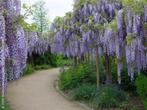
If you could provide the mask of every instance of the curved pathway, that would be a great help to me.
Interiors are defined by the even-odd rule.
[[[15,82],[13,82],[8,85],[7,96],[8,101],[10,104],[13,110],[85,110],[83,107],[67,100],[56,91],[54,87],[54,82],[58,77],[59,73],[59,69],[51,69],[49,70],[37,71],[36,73],[30,76],[27,76]]]

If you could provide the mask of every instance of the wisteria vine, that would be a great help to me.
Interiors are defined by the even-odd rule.
[[[34,31],[35,32],[29,32],[22,27],[20,23],[19,25],[19,20],[21,17],[21,1],[19,0],[1,0],[0,3],[0,90],[2,90],[2,94],[4,97],[5,90],[7,85],[7,81],[10,80],[15,80],[20,78],[21,77],[26,66],[28,56],[31,56],[33,52],[40,55],[48,51],[49,47],[49,43],[48,39],[46,39],[39,35],[39,33]]]
[[[95,0],[90,1],[86,0],[76,0],[74,6],[74,11],[67,14],[62,21],[65,22],[58,27],[58,20],[53,23],[53,27],[52,31],[54,31],[54,42],[52,45],[52,52],[61,52],[67,56],[72,57],[78,56],[80,57],[89,53],[96,55],[96,49],[98,49],[98,54],[107,56],[106,60],[109,60],[109,56],[115,56],[117,60],[117,64],[118,82],[120,85],[121,81],[121,75],[123,68],[124,62],[124,58],[128,66],[128,74],[133,81],[136,74],[140,74],[140,71],[147,68],[147,49],[146,45],[147,37],[146,39],[147,29],[147,2],[144,0],[139,1],[137,0],[130,1],[124,0]]]

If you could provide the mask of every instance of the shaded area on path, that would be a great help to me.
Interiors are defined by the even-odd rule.
[[[36,73],[30,76],[27,76],[15,82],[9,83],[7,93],[7,97],[8,101],[12,107],[13,110],[85,110],[84,108],[78,105],[67,100],[62,96],[58,93],[54,87],[54,81],[58,79],[59,71],[59,69],[51,69],[49,70],[37,71]]]

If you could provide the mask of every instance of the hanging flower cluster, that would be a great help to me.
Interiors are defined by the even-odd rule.
[[[31,55],[33,52],[38,54],[42,54],[47,51],[49,47],[49,43],[47,39],[43,39],[42,36],[41,38],[37,32],[26,32],[18,22],[19,18],[21,17],[20,12],[21,14],[21,1],[19,0],[1,0],[0,3],[0,88],[6,85],[6,80],[13,80],[17,79],[21,77],[23,73],[23,71],[26,66],[28,55]]]
[[[146,45],[147,37],[146,39],[147,29],[147,23],[146,25],[147,19],[147,4],[145,0],[137,1],[139,0],[133,0],[133,3],[131,3],[126,0],[121,1],[119,0],[94,0],[90,1],[86,0],[75,0],[74,11],[67,14],[62,20],[63,24],[58,25],[59,21],[60,20],[56,20],[53,24],[52,30],[54,33],[54,42],[52,45],[52,52],[59,52],[64,54],[68,56],[80,56],[80,57],[89,53],[95,54],[95,50],[98,45],[100,55],[105,54],[109,56],[115,56],[117,59],[118,78],[118,82],[121,83],[121,74],[123,67],[123,62],[125,58],[128,66],[128,74],[133,81],[135,73],[140,73],[140,70],[147,67],[147,49]]]
[[[42,35],[41,37],[39,33],[35,32],[29,32],[28,34],[27,32],[28,46],[28,53],[30,57],[32,54],[32,53],[39,54],[39,55],[44,54],[47,50],[48,52],[48,50],[50,46],[49,40],[42,37]]]
[[[22,72],[26,65],[27,53],[27,44],[25,34],[23,28],[17,24],[17,21],[20,15],[20,13],[21,5],[19,0],[9,0],[5,1],[5,0],[3,2],[3,7],[6,12],[5,13],[5,19],[6,39],[6,43],[8,47],[9,53],[9,59],[7,63],[8,66],[9,64],[9,74],[11,74],[11,77],[8,78],[12,79],[17,79],[21,76]]]
[[[5,84],[6,80],[5,73],[5,57],[6,53],[5,42],[5,23],[4,18],[1,11],[0,12],[0,28],[1,26],[0,31],[0,91],[2,88],[2,94],[3,92],[3,91],[6,85]]]

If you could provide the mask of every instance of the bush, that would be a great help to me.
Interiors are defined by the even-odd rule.
[[[121,75],[122,79],[121,77],[122,81],[120,85],[121,88],[126,91],[131,92],[135,94],[137,93],[135,93],[136,91],[135,82],[130,80],[130,77],[128,76],[128,72],[127,68],[124,68],[122,72],[122,77]]]
[[[134,81],[131,81],[129,76],[128,75],[128,70],[127,65],[124,65],[121,76],[121,81],[122,79],[120,86],[123,90],[130,92],[135,93],[136,89]],[[117,71],[117,63],[116,59],[113,58],[111,64],[111,68],[112,74],[113,82],[117,84],[118,83],[117,80],[118,82]]]
[[[59,85],[60,89],[65,91],[66,90],[74,89],[74,88],[79,86],[80,85],[86,83],[95,84],[96,82],[96,78],[94,66],[93,68],[91,65],[87,64],[80,64],[74,67],[72,67],[66,71],[61,74],[60,73],[59,80]]]
[[[61,74],[60,73],[59,80],[59,87],[61,90],[65,90],[72,89],[73,84],[72,83],[72,74],[71,75],[70,70],[72,72],[70,68],[69,70],[66,71]]]
[[[144,103],[146,110],[147,108],[147,77],[145,75],[141,75],[136,79],[135,84],[137,88],[137,92],[139,96],[140,96]]]
[[[88,84],[84,84],[72,90],[72,92],[71,92],[74,99],[77,100],[87,101],[91,99],[96,90],[96,86],[94,85]]]
[[[56,65],[59,66],[68,66],[73,64],[73,60],[70,58],[68,58],[62,55],[58,54],[57,56],[56,54]]]
[[[54,67],[58,66],[56,64],[56,56],[52,54],[51,54],[50,50],[41,55],[33,53],[31,57],[28,58],[30,61],[34,66],[39,65],[44,65],[45,64],[46,65],[50,65]]]
[[[28,64],[24,70],[24,76],[27,75],[31,75],[34,71],[34,69],[32,65]]]
[[[121,107],[121,109],[123,104],[124,106],[124,102],[127,101],[128,98],[126,93],[120,89],[118,87],[109,85],[110,86],[103,86],[97,89],[96,86],[96,72],[95,63],[91,63],[91,62],[88,64],[80,64],[74,67],[72,67],[60,74],[59,79],[59,88],[65,92],[67,92],[71,94],[75,100],[92,102],[93,105],[98,108],[110,108]],[[104,74],[103,68],[101,66],[100,73]],[[103,77],[103,75],[100,76]]]
[[[93,102],[94,106],[96,106],[98,108],[113,108],[120,107],[120,106],[123,102],[127,101],[127,94],[123,91],[118,88],[119,87],[109,86],[102,86],[104,87],[100,87],[96,93],[94,97]]]
[[[4,103],[5,107],[4,109],[1,108],[2,107],[1,103],[2,105],[2,97],[0,97],[0,109],[1,110],[11,110],[10,107],[7,102]]]

